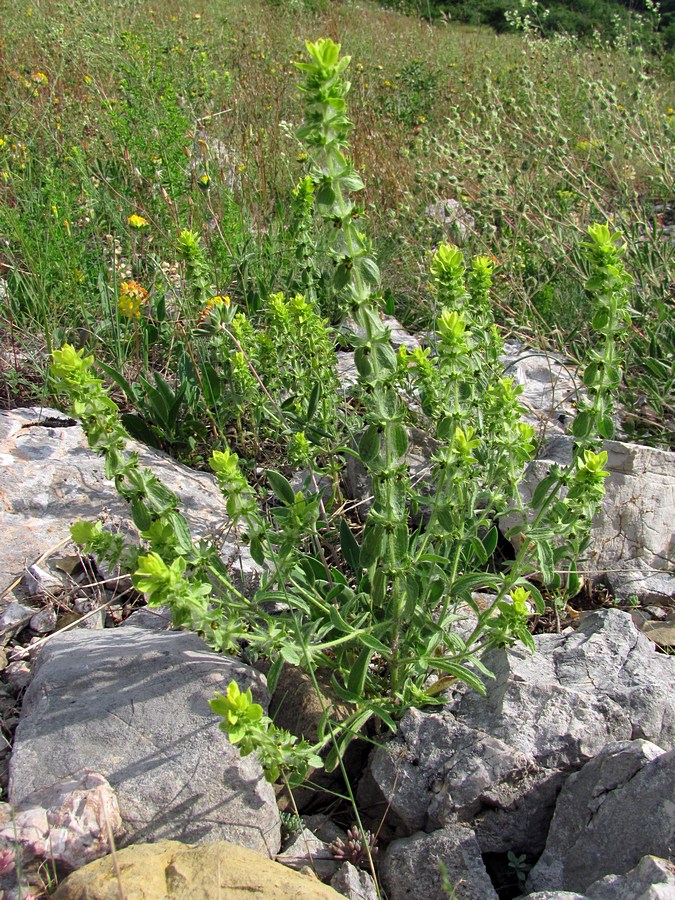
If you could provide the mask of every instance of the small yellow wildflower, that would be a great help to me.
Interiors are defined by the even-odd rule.
[[[199,322],[205,321],[215,309],[229,308],[232,302],[230,297],[218,295],[210,299],[203,308],[199,318]]]
[[[136,214],[132,214],[127,219],[128,223],[132,228],[139,229],[145,228],[149,225],[148,221],[143,217]]]
[[[48,78],[46,74],[42,72],[34,72],[30,77],[33,82],[37,84],[46,85],[48,84]]]
[[[148,298],[148,291],[135,281],[129,281],[121,284],[118,306],[120,314],[129,319],[141,317],[141,308]]]
[[[4,148],[6,145],[6,140],[2,138],[0,138],[0,150]]]
[[[210,184],[210,178],[207,174],[203,174],[199,179],[199,185],[204,188],[208,188]]]

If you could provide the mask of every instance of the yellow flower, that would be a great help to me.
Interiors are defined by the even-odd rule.
[[[118,308],[121,315],[127,318],[140,318],[141,314],[141,308],[148,298],[148,291],[135,281],[129,281],[121,284]]]
[[[200,323],[205,321],[215,309],[229,308],[231,304],[231,299],[228,295],[224,296],[219,295],[210,299],[205,305],[200,315],[199,320]]]
[[[147,220],[141,216],[136,214],[133,214],[128,217],[128,224],[133,228],[138,229],[146,228],[149,224]]]
[[[45,85],[48,84],[48,78],[46,74],[42,72],[35,72],[30,76],[32,81],[37,84]]]

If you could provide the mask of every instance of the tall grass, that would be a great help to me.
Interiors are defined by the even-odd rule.
[[[133,278],[166,313],[153,329],[186,328],[177,239],[181,228],[201,229],[217,294],[227,294],[253,314],[266,296],[296,279],[292,186],[303,173],[303,153],[294,135],[297,101],[292,67],[307,36],[332,36],[353,57],[351,109],[355,123],[354,160],[366,177],[365,204],[390,303],[406,323],[424,325],[432,318],[425,289],[428,247],[441,240],[444,230],[424,213],[429,204],[451,197],[465,207],[477,223],[465,238],[470,252],[491,252],[510,276],[498,280],[493,298],[502,324],[538,342],[581,355],[587,302],[567,274],[573,230],[606,215],[629,233],[637,270],[634,384],[629,398],[635,431],[671,442],[673,339],[668,288],[674,279],[672,246],[659,228],[673,211],[673,85],[657,61],[622,42],[615,46],[551,42],[464,26],[436,26],[368,3],[280,4],[257,0],[205,0],[187,7],[172,0],[124,0],[119,3],[0,0],[3,29],[0,65],[0,276],[6,284],[0,304],[6,403],[36,390],[20,380],[41,381],[46,351],[64,339],[85,343],[130,376],[153,368],[173,378],[178,360],[169,352],[153,353],[152,328],[144,349],[117,309],[121,285]],[[127,221],[135,213],[149,222],[137,231]]]

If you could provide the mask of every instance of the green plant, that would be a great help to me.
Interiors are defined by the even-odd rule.
[[[533,447],[531,427],[521,424],[517,390],[499,369],[500,340],[490,313],[491,260],[478,257],[466,271],[461,251],[443,244],[434,256],[432,275],[439,312],[432,352],[396,356],[377,308],[379,272],[362,226],[363,217],[351,197],[363,184],[348,156],[345,70],[349,61],[329,39],[307,44],[309,61],[304,63],[305,122],[299,133],[307,147],[318,212],[328,227],[334,271],[332,290],[336,305],[352,315],[360,331],[354,340],[361,424],[349,452],[358,456],[371,478],[373,501],[360,538],[344,506],[327,504],[319,490],[296,491],[278,469],[265,472],[269,490],[249,484],[237,454],[228,447],[213,452],[211,460],[233,529],[262,568],[260,585],[251,599],[244,596],[220,561],[215,545],[193,542],[174,495],[123,450],[125,437],[115,405],[92,372],[93,359],[69,346],[54,352],[55,385],[69,394],[74,415],[81,419],[92,448],[104,454],[106,473],[128,501],[144,547],[133,546],[93,525],[77,525],[73,535],[88,548],[124,563],[150,604],[169,604],[176,624],[188,624],[221,651],[236,652],[245,640],[249,659],[263,654],[273,661],[267,680],[273,690],[284,663],[304,666],[316,684],[317,672],[328,672],[334,691],[351,709],[339,722],[326,709],[314,747],[278,729],[234,683],[212,705],[223,718],[222,727],[244,752],[257,751],[269,778],[302,776],[330,743],[329,765],[339,764],[346,745],[375,717],[391,729],[406,707],[441,702],[442,691],[460,679],[482,693],[488,672],[480,658],[486,650],[518,641],[534,646],[526,623],[532,607],[543,610],[542,596],[528,576],[540,572],[544,583],[559,588],[566,572],[568,589],[575,589],[575,558],[585,547],[593,513],[603,497],[606,453],[593,451],[598,434],[610,433],[610,394],[620,376],[620,336],[626,325],[627,277],[614,233],[595,225],[584,248],[593,273],[586,286],[600,304],[593,322],[599,343],[584,376],[590,399],[575,423],[575,452],[570,466],[555,468],[538,487],[527,507],[517,491]],[[241,390],[265,387],[256,370],[256,347],[285,345],[307,325],[309,338],[319,333],[321,320],[307,299],[272,297],[269,319],[258,332],[246,317],[227,314],[227,325],[215,335],[236,342],[242,370],[254,379]],[[428,492],[411,485],[407,459],[411,411],[401,396],[400,385],[420,394],[422,417],[435,426],[435,448]],[[521,548],[506,566],[497,564],[497,519],[508,512],[516,516]],[[284,412],[308,429],[324,395],[314,387],[297,390]],[[470,633],[462,638],[453,626],[467,612],[473,617]],[[336,414],[335,384],[323,410],[327,420]],[[493,597],[486,609],[478,605],[472,594],[488,590]],[[264,611],[271,600],[281,608],[275,616]],[[326,344],[315,344],[315,352],[328,353]]]

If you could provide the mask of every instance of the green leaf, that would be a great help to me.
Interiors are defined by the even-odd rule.
[[[614,439],[615,429],[614,423],[610,415],[606,415],[601,418],[598,424],[598,432],[601,437],[606,440],[610,440]]]
[[[553,474],[550,474],[541,480],[535,489],[530,504],[532,508],[537,509],[541,507],[551,489],[558,480],[557,476]]]
[[[377,524],[372,525],[368,524],[366,527],[363,540],[360,551],[360,566],[367,569],[378,562],[382,555],[384,548],[386,535],[381,525]]]
[[[407,429],[403,425],[394,423],[389,426],[389,432],[395,451],[400,458],[405,455],[408,449],[408,436]]]
[[[132,518],[135,525],[141,532],[145,531],[150,528],[153,520],[151,513],[141,498],[135,498],[131,500],[130,506]]]
[[[359,576],[361,572],[360,557],[360,548],[354,537],[350,527],[346,519],[342,518],[340,522],[340,537],[342,553],[346,561],[356,576]]]
[[[575,418],[572,429],[573,434],[577,439],[584,440],[588,438],[592,435],[594,422],[593,417],[589,411],[582,411]]]
[[[342,633],[347,634],[351,633],[353,629],[342,617],[336,608],[332,604],[329,608],[329,614],[331,623],[335,629]]]
[[[388,647],[370,633],[363,633],[358,636],[358,640],[366,647],[375,652],[376,652],[386,659],[390,657],[392,651]]]
[[[283,668],[284,662],[283,656],[280,655],[275,659],[266,675],[267,687],[271,695],[274,694],[278,683],[279,677]]]
[[[498,530],[496,526],[493,526],[482,539],[482,544],[488,559],[492,556],[497,546],[498,538]]]
[[[261,541],[259,537],[255,536],[251,538],[249,550],[252,558],[259,566],[264,566],[265,558]]]
[[[545,584],[550,584],[554,575],[554,565],[553,550],[549,542],[545,540],[538,539],[534,542],[543,580]]]
[[[382,453],[381,442],[381,435],[378,426],[374,425],[370,425],[366,430],[360,439],[358,448],[361,461],[367,466],[374,461],[380,458]]]
[[[275,470],[266,470],[266,476],[275,495],[281,502],[288,506],[294,505],[295,500],[295,494],[291,485],[288,481],[282,474]]]
[[[204,362],[202,366],[202,382],[205,400],[208,405],[213,407],[217,402],[221,394],[221,379],[219,374],[213,365],[208,362]]]
[[[194,548],[191,535],[187,521],[182,514],[175,510],[171,510],[166,515],[167,520],[169,521],[174,531],[179,548],[187,553],[191,552]]]
[[[120,417],[123,426],[130,436],[141,442],[159,450],[161,443],[153,429],[149,426],[143,418],[136,414],[130,413],[122,413]]]
[[[363,699],[369,664],[373,654],[373,650],[366,646],[361,652],[356,662],[350,672],[347,686],[348,690],[356,695]]]

